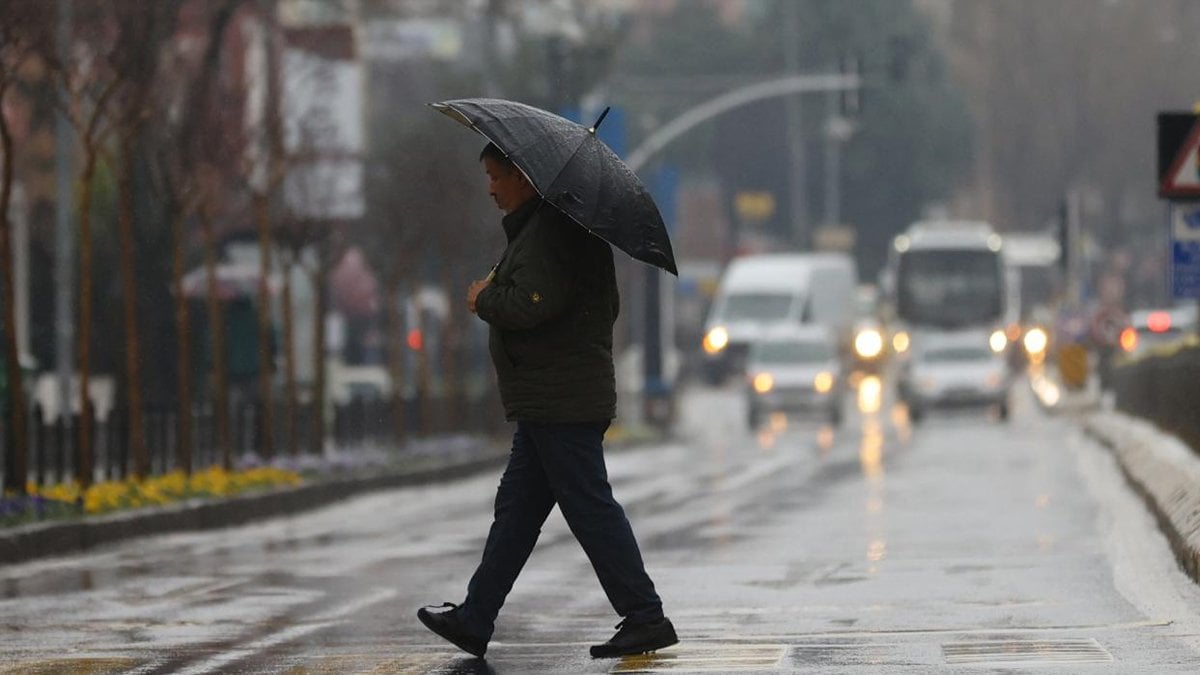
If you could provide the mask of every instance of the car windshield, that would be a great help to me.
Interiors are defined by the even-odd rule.
[[[724,321],[781,319],[788,314],[793,300],[791,295],[767,293],[747,293],[728,296],[722,313]]]
[[[834,357],[834,351],[833,346],[824,342],[810,341],[771,341],[757,344],[754,351],[754,359],[759,362],[766,363],[807,363],[827,361]]]
[[[943,347],[926,350],[924,354],[924,360],[931,362],[974,362],[992,359],[992,352],[984,348],[971,346],[957,346],[955,347]]]

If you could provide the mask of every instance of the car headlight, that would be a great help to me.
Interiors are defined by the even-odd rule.
[[[752,386],[755,392],[759,394],[765,394],[771,391],[774,386],[774,380],[771,374],[766,372],[761,372],[752,377]]]
[[[910,346],[910,335],[905,331],[899,331],[892,337],[892,346],[895,353],[900,354],[906,353]]]
[[[813,385],[815,390],[819,393],[828,393],[832,389],[834,382],[833,374],[827,371],[822,371],[814,377]]]
[[[1008,343],[1008,338],[1004,331],[1000,329],[993,331],[989,338],[989,345],[993,352],[998,354],[1004,351]]]
[[[703,348],[705,352],[711,355],[717,354],[726,348],[729,342],[729,335],[727,330],[721,326],[717,326],[710,329],[703,339]]]
[[[1045,330],[1035,326],[1026,332],[1023,339],[1023,344],[1027,353],[1031,355],[1036,355],[1044,353],[1048,345],[1048,337]]]
[[[870,359],[878,357],[881,353],[883,349],[883,338],[879,331],[874,329],[864,329],[857,334],[855,338],[854,345],[856,353],[862,358]]]

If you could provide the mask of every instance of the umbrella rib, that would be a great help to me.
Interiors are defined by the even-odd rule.
[[[445,114],[446,109],[453,111],[456,115],[447,115],[470,128],[483,137],[491,144],[499,148],[500,144],[477,126],[473,121],[472,123],[465,113],[456,108],[451,104],[443,104],[440,106],[434,105],[435,109],[439,109]],[[518,163],[510,158],[510,160],[522,174],[531,185],[537,190],[537,186],[524,168]],[[545,196],[538,190],[539,195]]]

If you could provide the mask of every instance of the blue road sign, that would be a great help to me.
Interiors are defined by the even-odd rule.
[[[1171,210],[1171,285],[1173,298],[1200,298],[1200,207],[1172,203]]]

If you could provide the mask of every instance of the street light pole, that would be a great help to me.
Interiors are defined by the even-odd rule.
[[[785,134],[789,158],[788,175],[788,189],[790,224],[794,244],[801,249],[807,248],[811,240],[807,222],[807,207],[805,195],[806,169],[803,141],[802,99],[798,93],[785,97]],[[799,38],[799,3],[788,0],[783,1],[784,14],[781,26],[785,55],[785,70],[790,75],[796,75],[800,70]]]

